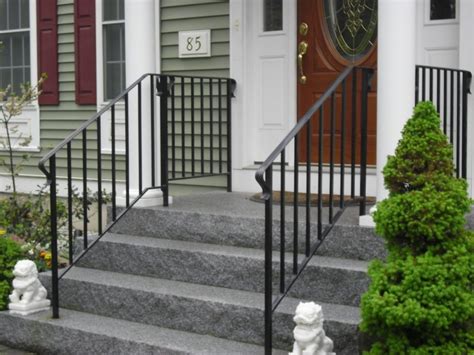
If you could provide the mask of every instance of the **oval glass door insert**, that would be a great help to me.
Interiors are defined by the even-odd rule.
[[[374,45],[377,37],[377,0],[324,0],[324,14],[325,20],[332,44],[339,54],[345,59],[354,62],[366,55]]]

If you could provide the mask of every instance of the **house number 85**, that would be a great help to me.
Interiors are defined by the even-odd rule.
[[[200,50],[202,45],[200,40],[201,36],[196,36],[198,37],[187,37],[187,41],[186,50],[190,52],[194,50],[196,52]]]

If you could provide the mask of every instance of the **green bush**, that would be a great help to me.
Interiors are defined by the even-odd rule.
[[[11,284],[13,277],[12,271],[17,261],[22,259],[24,256],[19,245],[10,239],[6,237],[0,236],[0,311],[5,309],[8,304],[8,296],[11,292]]]
[[[361,330],[374,340],[369,354],[467,354],[474,350],[474,272],[474,235],[464,229],[465,221],[464,216],[470,209],[471,202],[466,191],[467,183],[453,177],[452,149],[440,129],[440,119],[431,103],[421,103],[415,108],[413,117],[407,122],[394,156],[389,158],[384,170],[385,184],[390,193],[389,198],[379,203],[374,217],[377,233],[386,239],[389,253],[386,263],[375,261],[369,266],[369,275],[372,281],[368,291],[362,298],[362,317]]]

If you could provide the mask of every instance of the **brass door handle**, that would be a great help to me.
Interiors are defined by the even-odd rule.
[[[307,80],[307,78],[304,74],[303,63],[303,58],[305,54],[306,54],[308,49],[308,45],[306,41],[301,41],[298,46],[298,58],[297,56],[298,62],[299,72],[300,76],[299,77],[299,81],[301,84],[305,84]]]

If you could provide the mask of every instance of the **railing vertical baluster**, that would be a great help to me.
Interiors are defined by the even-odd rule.
[[[335,93],[331,94],[331,100],[330,123],[330,173],[329,196],[329,223],[332,224],[333,222],[333,210],[334,188],[334,167],[335,133],[336,109]]]
[[[273,198],[273,165],[270,165],[266,171],[266,182],[268,189],[265,194],[265,258],[265,298],[264,302],[265,344],[265,355],[271,355],[272,351],[272,272],[272,248],[273,237],[272,224],[273,216],[272,218]]]
[[[111,170],[112,186],[112,221],[116,220],[117,213],[116,208],[116,151],[115,128],[115,105],[112,105],[111,108],[111,164],[112,172]]]
[[[232,81],[228,79],[227,84],[226,94],[227,92],[226,101],[227,115],[226,119],[227,129],[227,191],[230,192],[232,191],[232,103],[231,101],[232,97],[233,85]]]
[[[462,125],[462,165],[461,176],[463,179],[467,179],[467,147],[468,141],[467,143],[468,131],[468,95],[470,92],[470,85],[472,78],[472,74],[470,73],[464,72],[462,82]]]
[[[200,124],[201,150],[201,174],[204,174],[205,170],[204,164],[205,154],[205,145],[204,140],[205,142],[204,133],[204,91],[203,78],[200,78],[200,117],[201,121]]]
[[[194,78],[191,78],[191,108],[191,173],[193,177],[195,174],[195,114],[194,109],[195,111],[194,104],[195,95],[194,90]]]
[[[452,70],[450,73],[450,136],[450,143],[453,144],[454,136],[454,86],[454,73]]]
[[[310,254],[311,240],[311,218],[310,213],[311,191],[311,172],[312,150],[312,135],[311,118],[307,124],[307,130],[306,149],[307,153],[306,170],[306,237],[305,254],[308,258]]]
[[[69,263],[72,264],[73,260],[73,208],[72,203],[73,205],[72,196],[72,167],[71,146],[71,142],[68,142],[67,147],[67,182],[68,196],[67,200],[68,210],[68,232],[69,254],[68,252],[69,258]]]
[[[168,171],[168,95],[169,97],[168,84],[169,80],[174,80],[165,75],[160,75],[159,80],[160,104],[160,144],[161,176],[161,180],[160,184],[163,195],[163,204],[165,207],[169,205],[169,186],[168,178],[169,180]]]
[[[172,174],[172,178],[176,178],[176,119],[175,114],[176,116],[175,101],[175,87],[176,86],[172,85],[171,90],[171,119],[172,123],[171,128],[172,131],[171,136],[171,141],[172,149],[171,154]]]
[[[456,87],[456,143],[455,147],[456,163],[456,177],[459,178],[460,176],[460,156],[461,148],[460,144],[461,139],[460,135],[461,135],[461,82],[461,74],[458,70],[457,74]]]
[[[218,79],[218,119],[219,125],[218,129],[219,141],[219,173],[222,173],[223,160],[222,153],[222,92],[221,79]]]
[[[285,196],[286,192],[285,185],[285,176],[286,164],[285,149],[283,149],[281,155],[281,175],[280,206],[280,293],[285,292],[285,243],[286,245],[285,236],[286,232],[285,211]]]
[[[433,70],[431,67],[429,70],[429,97],[431,102],[433,102]]]
[[[138,138],[137,136],[138,140],[137,139],[138,145],[138,169],[139,189],[139,194],[141,195],[143,191],[143,167],[142,144],[142,85],[141,81],[138,85]]]
[[[298,269],[298,235],[299,231],[298,224],[299,215],[298,204],[299,176],[299,144],[298,135],[296,135],[294,141],[294,160],[294,185],[293,208],[293,216],[294,214],[293,223],[293,273],[297,275]]]
[[[323,176],[323,155],[324,129],[323,131],[324,123],[324,105],[322,105],[319,111],[319,142],[318,140],[319,145],[318,154],[319,152],[318,161],[318,240],[322,240],[322,221],[323,199],[323,182],[322,184]]]
[[[150,124],[151,146],[151,181],[152,187],[156,187],[156,180],[155,176],[156,170],[156,161],[155,154],[156,150],[155,145],[155,97],[154,80],[154,76],[150,75]]]
[[[441,73],[439,67],[437,70],[437,74],[436,93],[436,101],[437,111],[440,115],[441,111],[440,104],[440,99],[441,77]]]
[[[369,79],[369,75],[373,74],[368,69],[363,69],[362,72],[363,75],[362,80],[361,109],[361,150],[360,173],[360,202],[359,215],[366,215],[366,182],[367,160],[367,139],[368,101]]]
[[[355,197],[355,175],[356,177],[355,168],[356,157],[357,141],[357,127],[356,123],[357,119],[357,71],[354,67],[353,71],[352,90],[352,106],[351,135],[351,198],[354,199]]]
[[[209,80],[209,105],[210,103],[209,112],[210,136],[210,173],[213,174],[213,165],[214,161],[213,156],[213,148],[214,150],[213,144],[214,144],[213,140],[214,136],[213,127],[213,80],[211,77]]]
[[[339,207],[344,209],[344,199],[345,191],[344,187],[345,181],[345,137],[346,131],[345,133],[346,117],[346,80],[344,79],[342,83],[342,87],[341,118],[341,140],[340,145],[341,149],[340,156],[340,200]]]
[[[448,73],[446,69],[444,71],[443,91],[443,131],[447,136],[447,131],[448,111],[448,105],[447,100],[448,96],[447,91],[448,91],[447,87],[448,79]]]
[[[185,168],[186,161],[186,157],[185,142],[186,138],[185,119],[185,78],[181,76],[181,132],[181,161],[182,177],[186,177],[186,166]]]
[[[83,207],[82,205],[83,211],[83,237],[84,249],[88,249],[88,201],[87,178],[87,131],[85,128],[82,133],[82,148],[83,170]]]
[[[58,269],[58,259],[57,238],[58,234],[57,227],[57,203],[56,180],[56,156],[54,155],[49,159],[50,179],[50,213],[51,235],[51,254],[52,290],[52,314],[55,319],[59,318],[59,310]]]
[[[128,93],[124,95],[125,115],[125,183],[126,205],[127,209],[130,205],[130,165],[129,142],[129,106]]]
[[[415,106],[419,101],[419,84],[420,86],[419,79],[419,69],[421,69],[417,66],[415,66]]]
[[[426,101],[426,68],[424,67],[422,67],[422,101]]]
[[[103,220],[102,207],[103,203],[102,188],[102,162],[101,139],[101,117],[99,116],[97,120],[97,133],[96,131],[97,137],[97,180],[98,192],[97,190],[98,196],[98,229],[99,235],[102,235],[102,226]]]

